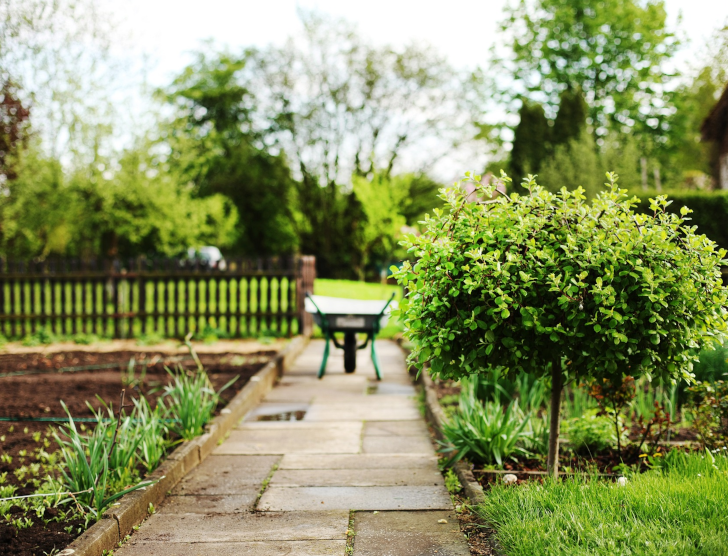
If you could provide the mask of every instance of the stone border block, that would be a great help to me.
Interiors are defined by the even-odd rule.
[[[423,389],[425,393],[425,401],[426,417],[433,429],[438,440],[445,441],[445,438],[442,432],[442,428],[445,421],[444,413],[439,403],[433,380],[425,368],[417,377],[417,382]],[[453,468],[471,504],[476,505],[484,502],[485,496],[482,487],[475,478],[470,468],[463,461],[457,461]],[[400,347],[408,354],[408,350],[400,343]]]
[[[442,427],[445,420],[443,411],[438,400],[434,384],[427,371],[423,371],[420,375],[419,379],[425,391],[425,401],[427,417],[433,428],[438,439],[444,442],[445,438],[442,432]],[[453,467],[466,494],[472,505],[476,505],[484,502],[485,496],[482,487],[475,478],[470,468],[463,461],[457,461]]]
[[[216,448],[218,444],[275,384],[277,380],[303,350],[311,339],[306,336],[297,336],[266,365],[256,373],[221,412],[206,427],[206,432],[193,440],[184,443],[174,450],[156,470],[148,476],[146,480],[156,480],[154,484],[126,495],[103,515],[102,519],[91,527],[69,545],[61,554],[77,556],[101,556],[104,551],[112,550],[139,524],[147,517],[150,503],[157,507],[179,482],[187,474],[200,464]]]
[[[67,548],[59,553],[65,556],[101,556],[105,550],[116,547],[120,540],[119,528],[116,519],[103,517],[101,520],[87,530],[80,536]]]

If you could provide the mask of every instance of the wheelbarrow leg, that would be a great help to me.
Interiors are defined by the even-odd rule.
[[[318,374],[318,378],[321,379],[324,375],[327,363],[327,358],[328,360],[330,345],[329,347],[330,341],[330,336],[328,332],[325,335],[325,342],[326,340],[323,356],[323,360]]]
[[[375,371],[377,380],[381,380],[381,374],[376,353],[375,348],[375,340],[376,334],[372,332],[371,337],[371,357],[372,361]]]

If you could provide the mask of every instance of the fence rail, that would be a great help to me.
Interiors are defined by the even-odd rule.
[[[280,258],[236,259],[227,262],[225,269],[212,269],[174,259],[155,260],[137,259],[126,261],[53,260],[38,262],[0,260],[0,334],[10,337],[20,337],[43,328],[55,334],[92,334],[117,338],[131,338],[139,335],[156,334],[172,337],[181,337],[191,330],[202,331],[206,326],[235,338],[270,333],[280,335],[311,332],[311,317],[305,313],[303,303],[305,291],[312,291],[315,277],[315,258],[311,256]]]

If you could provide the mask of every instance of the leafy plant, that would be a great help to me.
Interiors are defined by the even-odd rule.
[[[583,384],[574,384],[564,389],[564,396],[562,413],[564,419],[574,419],[582,416],[592,409],[598,406],[595,399],[589,395],[588,388]]]
[[[0,498],[9,498],[13,497],[17,489],[17,487],[13,485],[5,485],[0,487]],[[9,511],[15,503],[13,500],[9,500],[5,501],[0,501],[0,517],[5,517],[9,515]]]
[[[622,417],[622,411],[635,398],[635,381],[633,377],[628,376],[610,378],[602,377],[601,380],[592,380],[590,387],[590,394],[597,402],[600,408],[598,415],[609,416],[615,429],[615,435],[618,453],[621,458],[621,439],[623,432],[626,432],[626,422]]]
[[[693,405],[691,411],[693,419],[693,425],[704,448],[714,449],[728,446],[728,381],[717,381],[713,384],[705,382],[697,384],[690,388]]]
[[[34,332],[24,337],[22,344],[29,347],[35,347],[41,345],[48,345],[54,343],[57,339],[50,329],[44,327],[40,327]]]
[[[164,394],[158,403],[161,407],[165,417],[175,419],[169,425],[169,429],[177,434],[185,440],[191,440],[196,436],[202,434],[204,426],[210,419],[220,398],[220,393],[233,384],[240,377],[235,377],[216,392],[204,370],[193,372],[178,368],[176,373],[166,369],[172,378],[172,383],[164,387]]]
[[[522,446],[522,442],[532,434],[527,429],[529,422],[528,416],[524,415],[516,399],[504,408],[498,403],[490,401],[483,402],[477,398],[475,381],[463,378],[459,410],[443,427],[443,434],[452,446],[447,445],[442,449],[444,453],[454,452],[448,463],[449,464],[464,458],[476,463],[497,464],[502,466],[503,460],[518,454],[529,455],[528,451]]]
[[[592,410],[578,418],[574,418],[565,422],[564,431],[568,437],[571,448],[578,453],[596,454],[614,446],[617,442],[614,425],[608,417],[597,415],[596,411]]]
[[[428,363],[434,376],[456,379],[496,366],[550,378],[551,390],[548,470],[557,474],[561,396],[565,380],[616,379],[627,369],[634,378],[644,374],[665,379],[688,378],[697,354],[692,352],[725,332],[728,291],[723,285],[720,269],[725,251],[687,225],[688,208],[682,208],[682,217],[666,212],[669,201],[663,195],[651,201],[651,215],[633,213],[637,201],[618,188],[616,175],[608,174],[607,188],[588,204],[581,189],[554,194],[537,185],[531,176],[524,185],[529,194],[505,194],[506,176],[499,184],[481,185],[479,176],[467,175],[467,186],[443,190],[444,210],[435,209],[421,236],[407,235],[404,244],[418,261],[391,268],[395,277],[409,292],[397,311],[413,346],[410,359],[419,368]]]
[[[137,339],[137,345],[142,346],[151,346],[163,343],[166,341],[165,337],[157,333],[147,333],[140,335]]]
[[[137,431],[141,431],[139,444],[138,446],[139,458],[148,472],[152,471],[158,466],[164,455],[169,444],[165,439],[168,428],[164,421],[162,414],[162,407],[158,406],[152,410],[146,398],[141,397],[133,400],[135,407],[133,415],[137,422],[136,425]]]
[[[65,403],[60,402],[69,418],[69,423],[62,426],[65,439],[55,433],[54,435],[62,454],[63,465],[60,469],[63,484],[70,491],[75,493],[75,500],[86,512],[88,520],[99,520],[106,508],[125,494],[148,485],[148,481],[113,492],[110,484],[113,478],[109,463],[115,448],[115,438],[108,442],[108,428],[105,423],[100,423],[86,436],[79,433]]]
[[[72,341],[76,344],[81,345],[89,345],[99,341],[99,337],[93,334],[88,334],[80,333],[76,334],[72,337]]]
[[[195,339],[202,341],[206,343],[214,343],[221,339],[226,339],[230,338],[230,334],[226,331],[220,328],[214,327],[207,323],[206,323],[204,328],[199,332],[195,335]]]

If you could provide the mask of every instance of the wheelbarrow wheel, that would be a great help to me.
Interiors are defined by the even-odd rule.
[[[344,367],[346,373],[353,373],[356,369],[356,363],[357,341],[356,334],[352,332],[346,332],[344,336]]]

